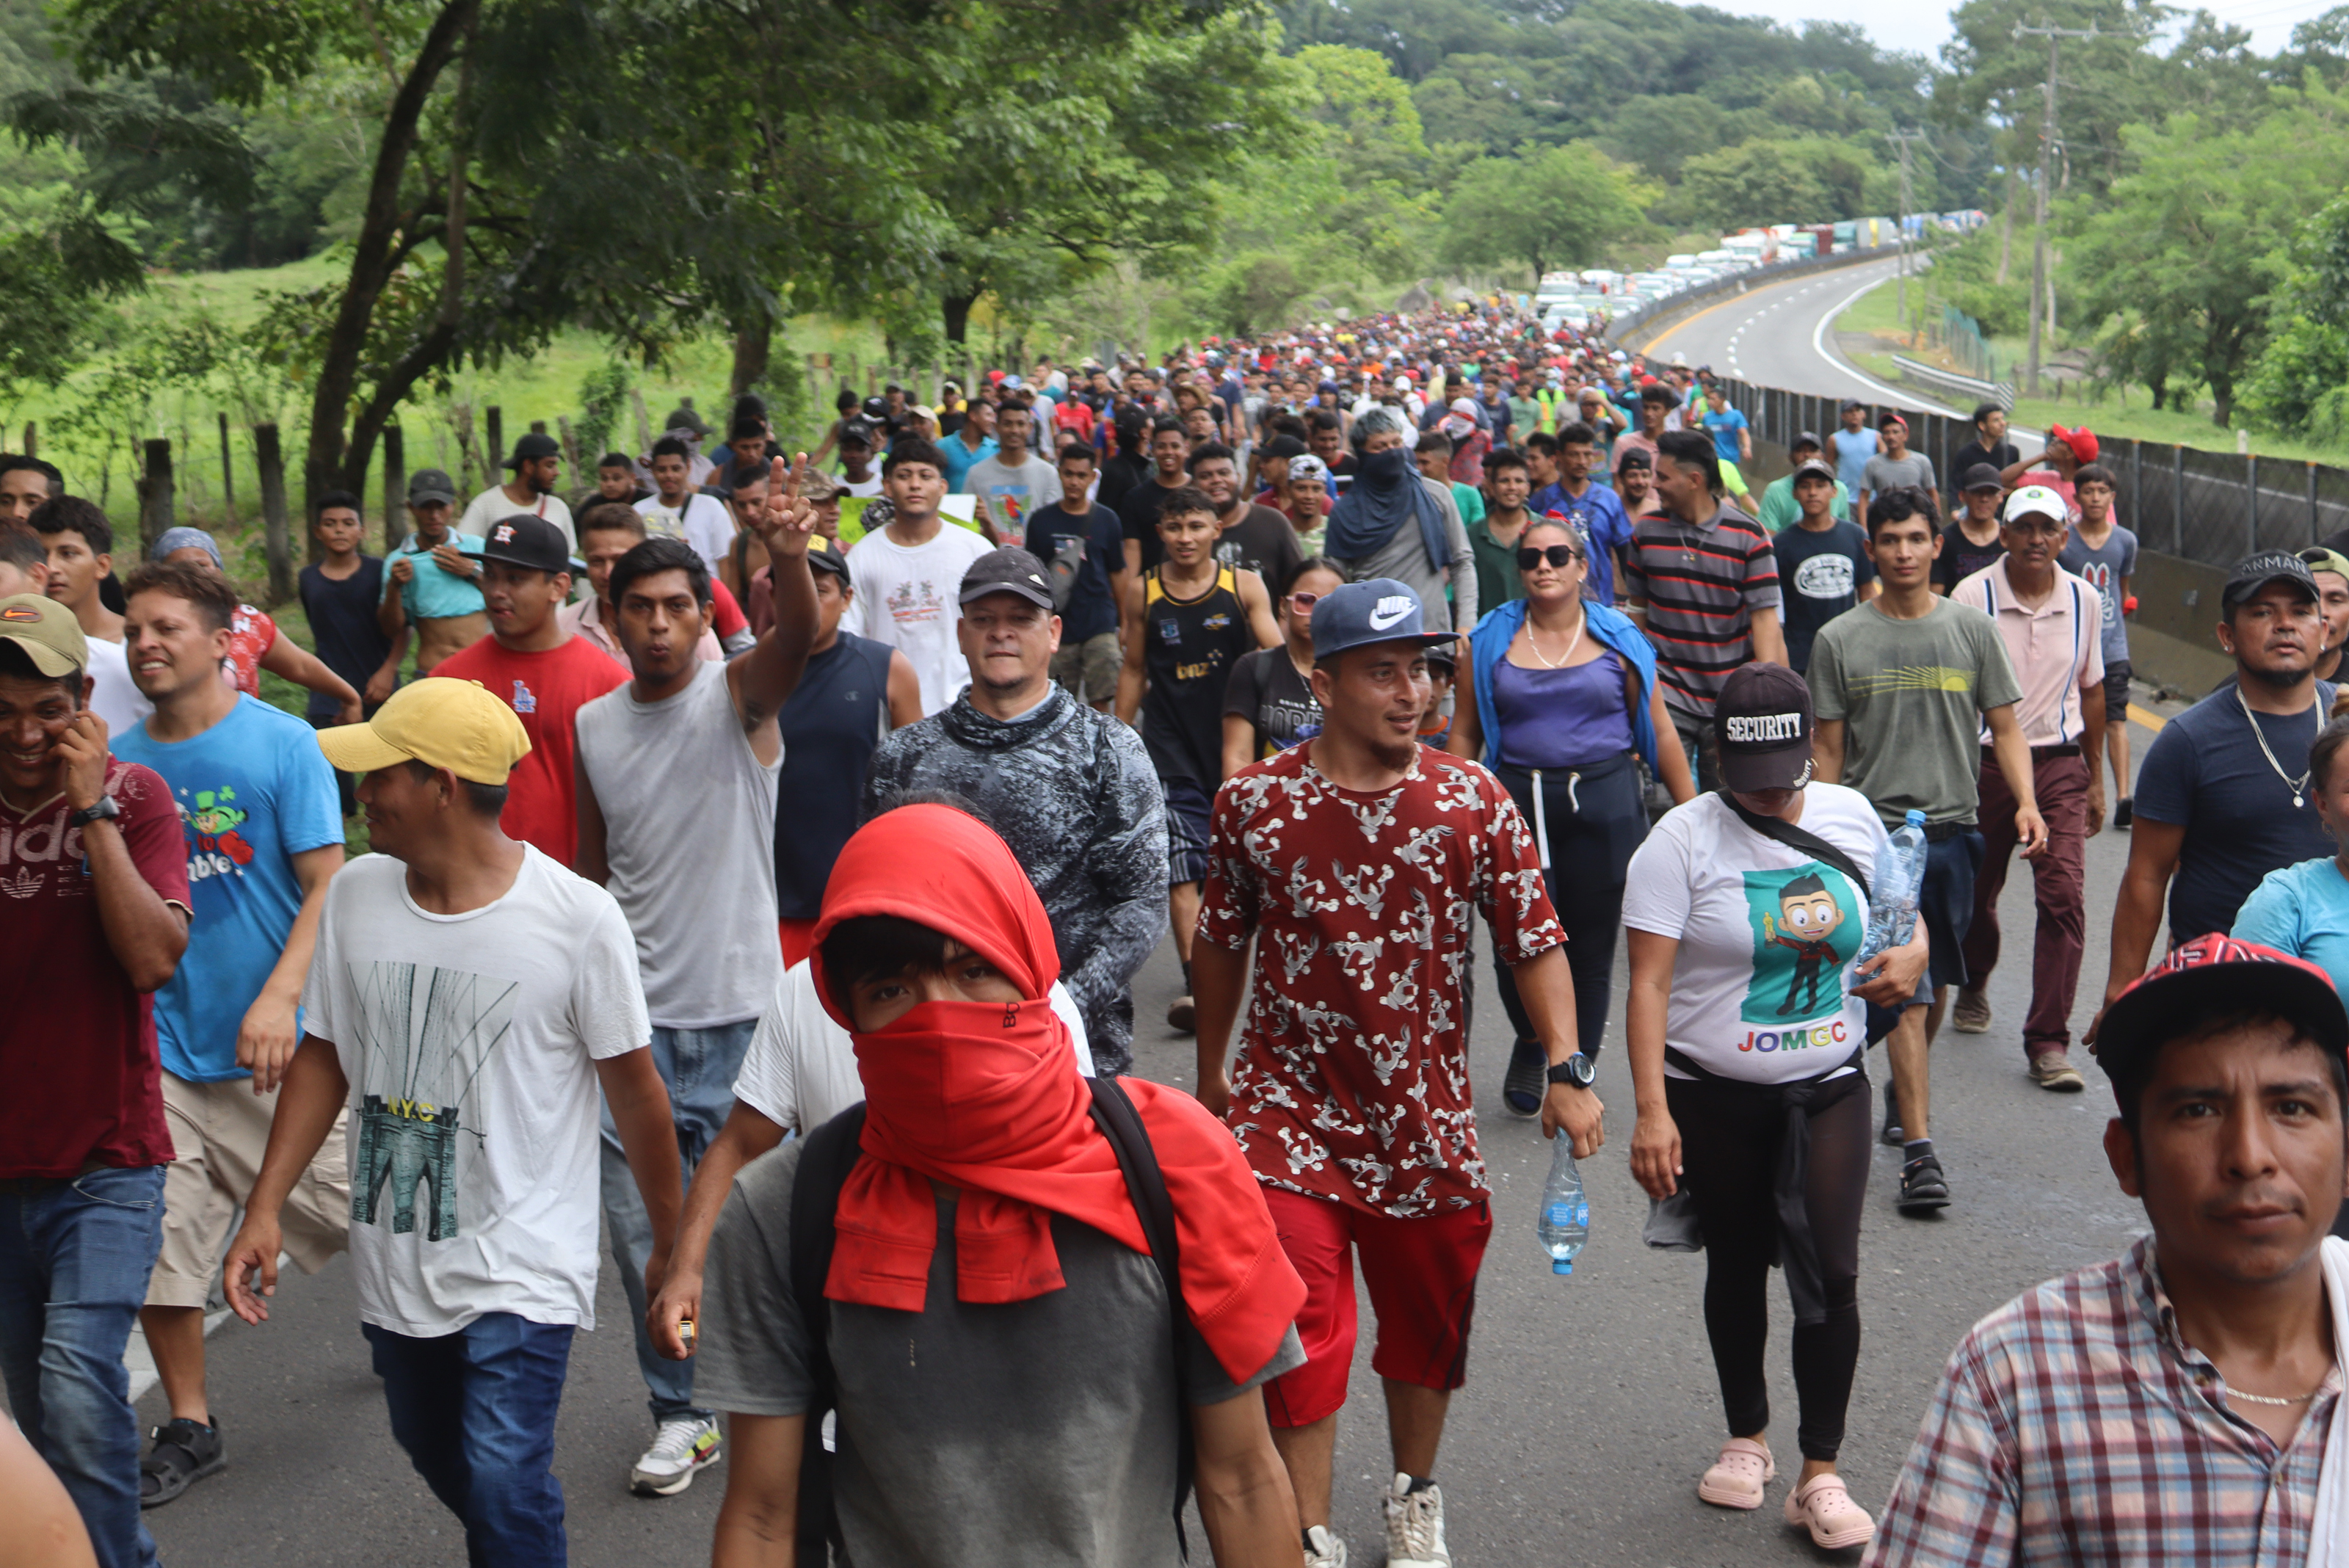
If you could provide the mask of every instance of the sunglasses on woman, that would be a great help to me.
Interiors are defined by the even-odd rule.
[[[1563,569],[1578,558],[1578,553],[1570,545],[1556,545],[1545,547],[1520,547],[1516,553],[1516,565],[1521,571],[1529,572],[1537,569],[1546,560],[1551,566]]]
[[[1308,591],[1299,591],[1288,595],[1288,602],[1293,611],[1300,615],[1308,614],[1321,596],[1316,593]]]

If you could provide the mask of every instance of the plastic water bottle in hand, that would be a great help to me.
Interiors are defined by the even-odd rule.
[[[1909,809],[1903,826],[1890,834],[1891,855],[1875,876],[1865,936],[1856,961],[1866,962],[1889,949],[1905,946],[1910,939],[1918,911],[1927,851],[1924,813]]]
[[[1553,1140],[1554,1153],[1543,1196],[1538,1226],[1540,1241],[1553,1262],[1553,1272],[1561,1275],[1571,1274],[1573,1261],[1587,1242],[1588,1232],[1588,1205],[1573,1151],[1571,1137],[1561,1129]]]

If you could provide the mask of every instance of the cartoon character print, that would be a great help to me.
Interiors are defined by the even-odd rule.
[[[1753,972],[1741,1010],[1743,1020],[1773,1027],[1788,1021],[1821,1019],[1842,1009],[1845,1002],[1844,972],[1857,949],[1862,915],[1856,891],[1840,874],[1812,861],[1795,868],[1745,872],[1744,879],[1754,940]]]
[[[237,799],[234,788],[224,785],[213,790],[180,789],[178,805],[189,850],[188,874],[191,884],[216,876],[237,875],[254,859],[254,846],[235,830],[250,821],[250,813],[232,804]]]

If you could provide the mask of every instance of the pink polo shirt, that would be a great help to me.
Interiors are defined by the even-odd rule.
[[[2057,566],[2054,589],[2038,607],[2026,607],[2016,595],[2007,575],[2007,556],[1959,581],[1950,597],[1989,613],[2002,637],[2023,691],[2016,716],[2027,743],[2033,747],[2080,743],[2085,731],[2082,688],[2101,686],[2106,675],[2101,649],[2102,600],[2096,589],[2076,576]]]

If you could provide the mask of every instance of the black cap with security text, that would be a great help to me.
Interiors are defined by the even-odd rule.
[[[1798,788],[1807,783],[1812,774],[1814,712],[1806,678],[1783,665],[1758,661],[1746,663],[1730,675],[1718,699],[1714,715],[1722,782],[1733,793],[1751,794]]]

